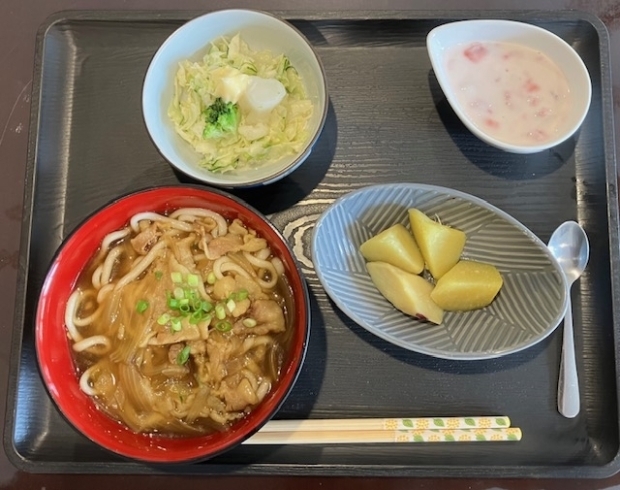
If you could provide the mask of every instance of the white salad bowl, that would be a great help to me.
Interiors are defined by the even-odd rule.
[[[431,30],[427,37],[427,49],[435,75],[448,101],[457,115],[468,129],[479,138],[490,145],[512,153],[534,153],[556,146],[571,137],[578,130],[587,114],[591,100],[591,81],[586,66],[574,49],[561,38],[545,29],[527,23],[505,20],[467,20],[444,24]],[[551,138],[538,144],[516,144],[489,134],[482,126],[475,123],[468,113],[468,108],[463,106],[457,95],[457,90],[452,84],[451,75],[448,70],[446,56],[450,49],[460,45],[466,46],[474,42],[487,43],[509,43],[532,49],[549,58],[563,73],[568,83],[571,102],[563,121]]]
[[[312,260],[320,282],[334,303],[352,320],[378,337],[409,350],[445,359],[469,361],[494,358],[514,353],[535,345],[551,334],[563,319],[567,303],[566,282],[559,265],[545,244],[531,231],[513,217],[479,198],[453,189],[423,184],[402,183],[370,186],[349,193],[335,201],[318,219],[312,238]],[[468,236],[461,258],[488,263],[496,266],[503,278],[502,290],[490,305],[482,309],[464,312],[446,311],[441,324],[436,325],[398,311],[376,288],[367,270],[366,262],[359,249],[362,243],[398,222],[409,229],[408,208],[416,208],[448,225],[463,231]]]
[[[142,112],[149,135],[161,154],[174,168],[198,181],[225,188],[250,187],[272,183],[284,177],[300,166],[309,155],[322,130],[326,118],[328,103],[326,80],[322,64],[307,39],[289,23],[270,14],[252,10],[233,9],[211,12],[187,22],[168,37],[155,54],[147,70],[142,90]],[[253,167],[225,173],[215,173],[199,166],[200,154],[176,132],[174,124],[168,115],[168,109],[174,93],[174,80],[180,62],[184,60],[200,61],[211,43],[222,37],[232,37],[238,33],[253,51],[269,50],[276,56],[280,54],[286,55],[303,80],[307,95],[313,105],[313,112],[307,127],[308,139],[298,154],[286,156],[277,161],[267,161]]]

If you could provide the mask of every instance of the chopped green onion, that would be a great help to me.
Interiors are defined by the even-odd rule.
[[[178,299],[177,299],[170,297],[167,303],[169,308],[174,309],[178,309],[180,304]]]
[[[229,299],[226,304],[228,311],[232,313],[234,310],[236,306],[236,304],[234,300],[233,299]]]
[[[188,308],[190,304],[190,300],[186,298],[184,298],[179,300],[179,305],[182,306],[188,306]]]
[[[249,295],[248,291],[244,289],[242,289],[237,292],[233,293],[233,295],[231,295],[232,299],[236,300],[237,301],[241,301],[247,299]]]
[[[219,331],[222,332],[227,332],[231,330],[232,329],[232,325],[229,321],[223,320],[216,322],[215,328]]]
[[[247,318],[242,321],[242,323],[243,325],[248,328],[252,328],[256,326],[257,325],[257,321],[255,319],[251,318]]]
[[[182,326],[180,318],[176,317],[175,317],[170,320],[171,325],[171,329],[176,332],[180,331],[182,330]]]
[[[191,310],[189,304],[181,304],[179,307],[179,311],[184,314],[186,315],[190,313]]]
[[[192,313],[189,317],[189,323],[193,325],[194,325],[200,322],[203,318],[203,313],[201,310],[197,310]]]
[[[211,311],[213,309],[213,305],[209,302],[205,301],[202,301],[200,305],[200,309],[207,313]]]
[[[184,365],[189,360],[190,350],[190,346],[186,345],[179,353],[177,357],[177,363],[180,365]]]
[[[186,280],[188,285],[192,287],[198,287],[200,280],[199,276],[194,274],[188,274]]]
[[[218,317],[218,320],[222,320],[227,317],[226,316],[225,306],[221,303],[217,303],[215,307],[215,314],[217,319]]]
[[[157,281],[161,280],[163,276],[163,272],[158,270],[156,271],[155,272],[155,277]]]
[[[185,296],[184,290],[180,287],[175,287],[174,291],[173,292],[174,297],[179,300],[184,298]]]
[[[172,272],[171,274],[171,278],[173,283],[178,284],[182,283],[182,274],[179,272]]]
[[[216,281],[217,278],[213,272],[210,272],[207,277],[207,283],[211,285],[213,285]]]
[[[138,313],[142,314],[143,313],[148,309],[149,303],[145,300],[139,300],[136,305],[136,309]]]
[[[157,323],[160,325],[164,325],[168,323],[170,320],[170,315],[165,313],[166,314],[162,314],[157,320]]]

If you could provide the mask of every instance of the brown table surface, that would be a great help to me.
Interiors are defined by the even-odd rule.
[[[210,10],[234,6],[270,10],[419,10],[488,10],[541,9],[548,10],[573,9],[592,12],[602,19],[610,32],[614,91],[614,102],[616,127],[620,114],[620,0],[466,0],[320,0],[291,2],[284,0],[265,0],[229,2],[212,0],[0,0],[0,266],[0,421],[5,417],[10,342],[12,331],[22,210],[24,175],[27,158],[27,142],[36,30],[48,15],[61,10],[126,9],[158,10],[169,9]],[[178,488],[186,490],[208,487],[212,489],[260,488],[287,489],[319,488],[324,489],[354,487],[361,490],[379,487],[387,490],[396,488],[419,489],[428,488],[461,489],[605,489],[620,488],[620,474],[606,480],[582,480],[564,481],[544,480],[398,479],[295,477],[169,477],[101,475],[33,475],[17,471],[7,459],[4,449],[0,449],[0,489],[55,489],[76,488],[103,489],[148,488],[152,490]]]

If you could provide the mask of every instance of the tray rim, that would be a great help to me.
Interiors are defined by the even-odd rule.
[[[3,438],[4,450],[10,462],[20,470],[32,473],[115,474],[252,475],[407,477],[500,478],[607,478],[620,471],[620,447],[613,459],[603,465],[595,466],[528,465],[479,467],[464,465],[384,465],[320,464],[316,465],[294,464],[215,464],[174,466],[170,465],[152,466],[131,461],[109,462],[43,462],[30,460],[18,452],[14,442],[17,378],[21,365],[21,346],[23,342],[25,306],[25,295],[27,288],[32,226],[32,214],[36,183],[35,167],[38,150],[38,138],[41,122],[40,105],[42,97],[43,49],[49,29],[64,22],[157,22],[184,21],[216,9],[192,10],[63,10],[52,14],[39,25],[36,35],[27,158],[25,172],[17,283],[9,360],[9,372]],[[612,92],[611,59],[608,30],[600,18],[589,12],[577,10],[555,11],[529,10],[424,10],[416,11],[394,10],[337,10],[329,11],[268,9],[273,14],[287,19],[352,21],[361,20],[443,20],[450,21],[467,18],[501,18],[534,22],[543,21],[557,23],[573,21],[583,21],[589,23],[597,33],[601,69],[603,138],[610,263],[612,306],[612,328],[615,341],[620,338],[620,322],[618,318],[620,282],[620,240],[620,208],[609,203],[618,203],[618,184]],[[615,342],[615,361],[616,379],[620,372],[620,346]],[[616,395],[620,420],[620,390]]]

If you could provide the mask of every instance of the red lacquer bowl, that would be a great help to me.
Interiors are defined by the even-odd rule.
[[[74,427],[96,444],[122,456],[148,462],[173,463],[203,460],[212,457],[236,446],[253,434],[274,415],[294,385],[305,356],[310,326],[310,311],[308,290],[296,260],[282,235],[265,217],[237,198],[218,190],[188,186],[167,186],[143,190],[117,199],[89,217],[66,239],[52,262],[41,292],[36,317],[36,349],[39,367],[46,387],[61,412]],[[158,435],[136,433],[112,419],[98,408],[90,397],[80,390],[78,378],[64,321],[65,306],[81,272],[98,249],[105,235],[124,226],[135,213],[147,211],[163,212],[181,207],[204,207],[215,211],[230,219],[237,217],[261,234],[268,242],[272,250],[283,262],[293,294],[295,308],[294,335],[278,382],[264,400],[246,417],[224,432],[196,437],[175,438]]]

